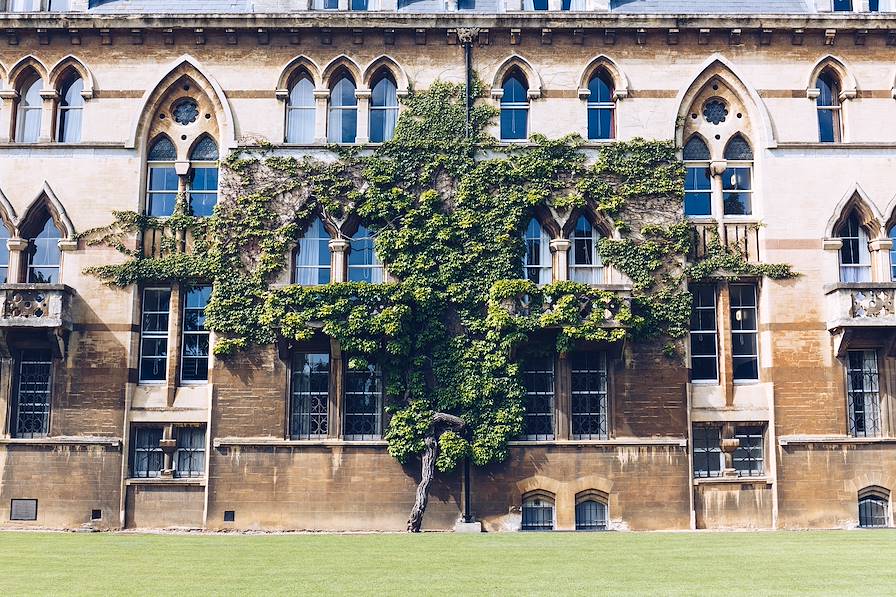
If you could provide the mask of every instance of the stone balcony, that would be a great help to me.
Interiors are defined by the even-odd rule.
[[[514,296],[504,300],[501,305],[513,316],[526,316],[546,314],[555,310],[558,305],[554,302],[570,297],[578,302],[577,309],[579,317],[584,320],[594,315],[604,320],[599,327],[612,328],[627,328],[616,318],[621,309],[630,307],[632,289],[630,285],[624,284],[602,284],[592,286],[593,289],[613,293],[614,297],[609,303],[599,302],[594,298],[586,294],[578,295],[566,295],[553,300],[549,297],[545,297],[542,301],[534,300],[527,295]]]
[[[73,289],[63,284],[30,284],[0,284],[0,329],[42,329],[66,332],[73,330],[73,323],[70,311],[70,306]]]
[[[896,282],[860,282],[858,283],[838,283],[825,286],[827,308],[826,323],[828,330],[835,336],[835,348],[838,356],[842,356],[852,343],[859,341],[896,339],[896,308],[893,303],[896,299]]]

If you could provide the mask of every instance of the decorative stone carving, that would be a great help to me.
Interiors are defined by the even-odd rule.
[[[850,316],[856,318],[872,318],[889,317],[894,316],[894,291],[890,289],[873,290],[873,289],[854,290],[851,294],[851,299],[852,305],[850,311]]]

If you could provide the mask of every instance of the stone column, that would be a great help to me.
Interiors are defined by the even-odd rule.
[[[27,270],[24,262],[25,254],[29,244],[27,240],[19,237],[15,237],[7,239],[7,247],[9,251],[9,264],[7,274],[7,283],[19,283],[27,281]]]
[[[568,273],[568,252],[571,246],[571,240],[563,238],[556,238],[549,241],[549,247],[552,254],[552,269],[553,273],[552,277],[553,281],[564,281],[569,279]]]
[[[872,261],[872,280],[888,282],[892,280],[891,264],[890,262],[889,253],[893,246],[893,240],[889,238],[878,238],[869,243]]]
[[[15,111],[14,108],[19,98],[18,92],[14,90],[2,90],[0,93],[0,99],[2,99],[2,105],[0,105],[0,142],[10,142],[12,138],[14,127],[13,120]]]
[[[313,93],[316,102],[315,117],[315,134],[314,139],[315,143],[327,143],[327,137],[328,100],[330,95],[330,91],[326,89],[316,89]]]
[[[57,101],[59,96],[55,90],[44,90],[39,93],[43,101],[41,116],[41,126],[38,141],[42,143],[46,143],[52,141],[54,137],[55,118]]]
[[[365,144],[369,143],[369,123],[371,90],[367,89],[359,89],[354,93],[357,100],[357,125],[356,144]]]
[[[727,167],[727,161],[713,161],[710,165],[712,194],[711,195],[711,209],[713,216],[717,219],[719,242],[724,245],[726,241],[724,225],[723,221],[724,213],[723,184],[722,177]]]
[[[733,407],[733,363],[730,312],[730,297],[727,283],[721,281],[717,289],[717,305],[718,353],[718,372],[720,386],[723,390],[727,407]]]
[[[724,457],[724,465],[723,476],[727,478],[732,478],[738,475],[733,463],[733,454],[739,446],[739,439],[734,437],[735,432],[733,423],[728,422],[723,424],[722,429],[720,447]]]
[[[166,383],[166,398],[167,406],[173,407],[179,380],[181,344],[182,314],[183,291],[179,285],[174,285],[171,295],[169,309],[168,351]]]
[[[344,282],[347,278],[347,270],[346,255],[350,245],[349,241],[345,239],[331,239],[329,242],[329,247],[331,254],[331,282]]]
[[[169,424],[163,428],[163,437],[159,443],[163,453],[163,467],[161,473],[162,478],[172,478],[174,470],[174,454],[176,450],[176,440],[173,436],[173,425]]]
[[[556,439],[563,440],[571,439],[571,418],[572,414],[571,407],[571,400],[570,367],[569,356],[567,352],[561,352],[558,356],[555,378],[555,416],[557,420],[555,425],[556,433]]]
[[[344,382],[344,367],[341,346],[337,340],[330,338],[331,367],[330,374],[330,390],[328,398],[328,430],[327,437],[331,439],[339,439],[342,435],[343,386]]]

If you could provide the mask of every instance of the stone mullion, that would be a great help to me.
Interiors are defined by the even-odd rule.
[[[886,238],[879,238],[869,242],[869,249],[871,254],[872,272],[872,280],[877,281],[887,282],[891,281],[892,277],[890,266],[889,251],[893,248],[893,243],[892,239]]]
[[[733,356],[732,351],[733,345],[731,332],[729,287],[727,282],[721,282],[717,290],[717,304],[718,354],[719,382],[724,391],[726,406],[733,407]]]
[[[0,142],[8,142],[12,140],[15,126],[14,124],[15,108],[19,100],[19,94],[15,89],[5,90],[0,91],[0,100],[2,100],[2,105],[0,105]]]
[[[339,439],[342,435],[342,416],[344,400],[343,399],[344,375],[345,371],[340,344],[337,340],[331,338],[330,343],[331,362],[330,381],[330,389],[328,401],[328,438],[333,439]]]
[[[12,380],[14,376],[14,361],[8,354],[0,357],[0,413],[4,413],[4,418],[0,423],[0,436],[5,437],[10,437],[14,431],[11,428],[12,414]],[[8,349],[8,341],[3,337],[4,349],[5,353]]]
[[[27,281],[27,266],[25,262],[27,248],[29,244],[28,240],[18,237],[14,237],[7,240],[7,247],[9,251],[9,261],[7,273],[7,283],[21,283]]]
[[[172,290],[169,308],[168,355],[167,362],[166,388],[167,404],[170,408],[174,404],[181,366],[180,360],[181,348],[181,332],[183,324],[183,313],[182,304],[184,293],[180,285],[175,285]]]
[[[365,144],[369,143],[370,108],[371,93],[370,89],[359,89],[354,93],[357,100],[357,129],[355,142],[359,144]]]
[[[555,426],[556,439],[567,440],[571,439],[571,418],[572,414],[571,403],[571,369],[569,359],[569,355],[566,351],[558,354],[555,378]]]
[[[564,281],[569,279],[568,260],[568,252],[572,243],[569,239],[557,238],[549,241],[549,246],[552,256],[552,281]]]
[[[347,281],[347,269],[346,256],[350,243],[347,239],[331,239],[328,244],[331,254],[331,281],[335,283]]]
[[[42,106],[40,131],[38,141],[42,143],[46,143],[52,141],[54,137],[55,113],[59,95],[55,90],[45,90],[40,92],[40,95],[43,100]]]
[[[326,89],[315,89],[313,93],[316,105],[315,112],[315,130],[314,139],[315,143],[327,143],[327,129],[328,103],[330,91]]]

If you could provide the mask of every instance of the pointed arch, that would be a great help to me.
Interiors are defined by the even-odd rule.
[[[189,157],[190,161],[217,161],[220,157],[220,153],[217,142],[211,134],[207,133],[202,133],[193,143],[187,154]]]
[[[528,98],[535,99],[541,97],[543,85],[542,81],[538,73],[528,60],[516,54],[513,54],[500,63],[496,70],[493,78],[492,91],[492,97],[500,97],[503,93],[503,88],[504,80],[510,71],[515,68],[520,70],[526,77],[528,85]]]
[[[836,231],[849,217],[854,212],[858,213],[860,223],[867,231],[872,240],[885,235],[884,224],[884,218],[874,203],[860,186],[857,184],[841,198],[826,225],[825,232],[825,238],[835,238],[837,235]]]
[[[688,85],[681,89],[676,99],[678,110],[673,124],[675,128],[673,136],[677,146],[682,147],[685,119],[694,100],[704,87],[714,77],[718,77],[737,94],[754,116],[756,140],[762,147],[773,148],[777,146],[776,134],[767,108],[757,91],[739,74],[734,65],[720,54],[715,53],[700,66],[698,72]]]
[[[126,144],[126,148],[136,148],[139,141],[142,143],[154,114],[160,103],[173,84],[186,77],[194,81],[214,105],[219,130],[218,141],[222,153],[236,146],[236,126],[229,103],[223,90],[213,77],[192,56],[185,54],[167,66],[164,73],[155,85],[147,89],[142,98],[140,108],[131,127],[131,132]]]
[[[48,77],[48,83],[50,88],[58,90],[66,73],[72,70],[78,73],[84,84],[83,90],[81,94],[86,101],[94,96],[95,80],[92,73],[82,61],[75,56],[70,54],[57,62],[50,71]]]
[[[278,98],[283,99],[287,99],[290,88],[290,84],[295,74],[301,70],[308,72],[316,89],[322,89],[324,86],[319,65],[312,59],[303,55],[299,55],[286,64],[282,70],[277,83],[276,92]]]
[[[536,219],[551,239],[561,238],[562,232],[562,228],[558,223],[549,207],[540,204],[535,206],[530,217]],[[525,219],[524,225],[528,225],[529,219]]]
[[[2,224],[7,228],[10,236],[18,236],[18,230],[17,225],[18,217],[14,208],[1,189],[0,191],[0,220],[2,220]]]
[[[752,161],[754,158],[752,147],[748,139],[739,132],[731,136],[727,141],[724,148],[724,157],[726,160],[741,161]]]
[[[45,64],[33,55],[27,55],[15,63],[10,69],[8,75],[8,80],[10,89],[15,89],[18,85],[22,75],[32,69],[36,72],[38,76],[43,82],[43,88],[48,90],[48,70]]]
[[[21,216],[16,221],[16,232],[20,235],[27,235],[32,232],[28,229],[37,225],[45,213],[49,215],[58,229],[65,235],[65,240],[76,241],[76,233],[71,221],[62,203],[57,197],[49,183],[45,181],[40,190]]]
[[[0,90],[6,89],[9,87],[8,70],[2,62],[0,62]]]
[[[601,234],[603,238],[620,238],[619,232],[613,225],[611,220],[587,204],[570,211],[569,215],[563,225],[562,234],[563,238],[570,238],[576,226],[580,216],[584,216],[587,221]]]
[[[400,97],[406,96],[409,92],[410,88],[410,82],[406,72],[395,59],[388,55],[381,55],[370,62],[364,70],[362,80],[365,87],[373,89],[374,77],[383,69],[387,69],[392,76],[397,88],[397,95]]]
[[[340,54],[329,62],[324,68],[322,72],[322,87],[329,88],[332,83],[331,78],[341,69],[345,69],[351,75],[355,82],[357,90],[363,88],[362,77],[362,71],[356,62],[344,54]]]
[[[589,82],[594,75],[600,71],[608,72],[614,83],[614,92],[613,94],[616,99],[623,99],[629,96],[629,84],[628,79],[623,70],[612,59],[605,55],[601,54],[591,60],[582,72],[579,81],[579,87],[578,96],[587,98],[590,93],[589,88]]]
[[[711,158],[709,147],[706,138],[698,132],[694,132],[689,136],[687,140],[683,145],[682,153],[684,161],[709,161]]]
[[[835,73],[839,81],[841,88],[839,100],[854,99],[857,95],[858,87],[857,82],[851,71],[843,60],[838,57],[828,54],[818,59],[814,64],[809,74],[806,87],[807,98],[815,100],[820,92],[816,84],[819,77],[826,69]]]

